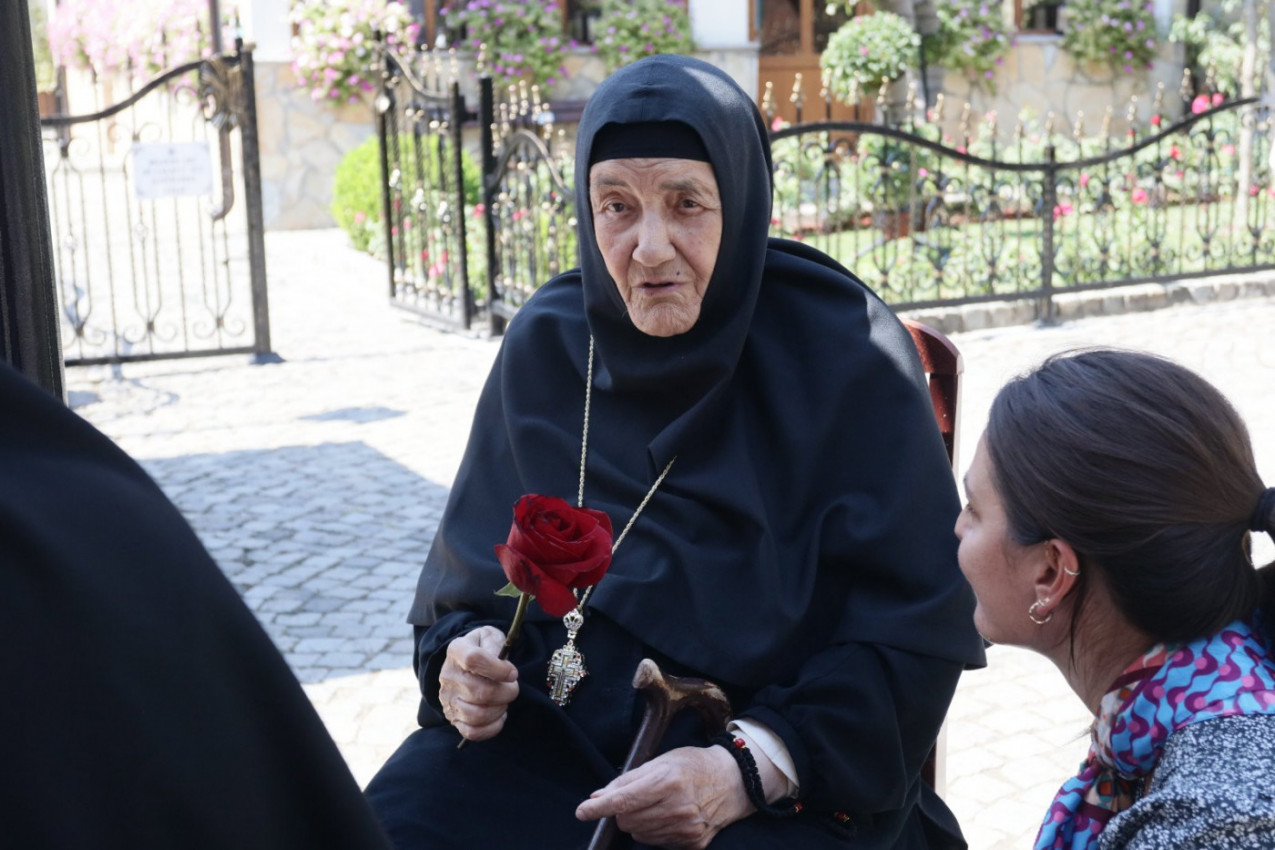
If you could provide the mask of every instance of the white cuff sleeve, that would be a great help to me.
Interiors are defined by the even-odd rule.
[[[747,718],[731,720],[727,728],[727,732],[740,734],[745,738],[763,776],[767,774],[763,760],[770,765],[782,780],[784,787],[777,789],[768,789],[768,803],[783,798],[795,798],[799,796],[799,787],[797,774],[794,762],[782,739],[768,727],[761,723]],[[780,792],[772,797],[775,790]]]

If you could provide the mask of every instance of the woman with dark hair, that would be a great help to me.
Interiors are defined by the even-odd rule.
[[[392,841],[406,848],[584,847],[600,818],[616,816],[620,846],[747,848],[963,848],[953,817],[919,776],[963,667],[982,662],[982,645],[970,623],[973,599],[955,563],[956,491],[911,338],[889,309],[843,267],[803,245],[767,238],[771,209],[771,161],[765,124],[750,97],[721,70],[692,59],[659,55],[618,70],[591,96],[578,129],[575,173],[581,266],[545,283],[513,319],[477,409],[470,440],[408,617],[416,627],[421,723],[366,790]],[[608,571],[586,591],[541,587],[507,661],[498,656],[516,602],[493,593],[507,582],[511,508],[529,495],[570,499],[583,507],[590,540],[600,523],[618,532]],[[691,711],[676,716],[653,761],[616,777],[641,720],[643,701],[630,684],[641,659],[653,658],[667,674],[711,679],[729,695],[733,723],[718,747]],[[541,525],[568,528],[569,504]]]
[[[1045,817],[1035,848],[1211,848],[1275,848],[1275,676],[1270,627],[1275,616],[1275,565],[1253,569],[1250,533],[1275,533],[1275,488],[1265,488],[1257,472],[1246,428],[1227,400],[1211,384],[1179,365],[1144,353],[1092,350],[1056,356],[999,391],[964,484],[968,501],[956,525],[960,565],[978,597],[974,624],[989,641],[1029,647],[1053,661],[1095,717],[1089,754],[1077,776],[1064,783]]]

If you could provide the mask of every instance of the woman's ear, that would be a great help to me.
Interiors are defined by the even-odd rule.
[[[1081,573],[1078,555],[1070,544],[1058,538],[1053,538],[1038,545],[1042,547],[1040,560],[1036,567],[1037,571],[1035,581],[1036,598],[1041,602],[1036,614],[1042,618],[1050,614],[1060,605],[1076,584]]]

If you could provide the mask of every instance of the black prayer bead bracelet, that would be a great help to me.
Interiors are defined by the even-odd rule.
[[[721,746],[727,750],[738,764],[743,778],[744,787],[749,800],[759,812],[771,817],[782,818],[792,817],[800,813],[803,807],[800,802],[791,798],[786,798],[773,805],[767,803],[763,786],[755,760],[743,738],[724,732],[711,739],[713,744]]]

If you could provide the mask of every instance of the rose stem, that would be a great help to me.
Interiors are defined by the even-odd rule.
[[[505,640],[498,657],[501,660],[506,660],[511,651],[513,645],[517,640],[525,613],[532,597],[527,592],[522,592],[519,597],[519,601]]]
[[[532,597],[523,591],[520,595],[516,610],[505,640],[498,656],[499,660],[506,660],[511,651],[513,645],[517,639],[526,610]],[[462,737],[458,744],[456,749],[463,749],[469,740]]]

